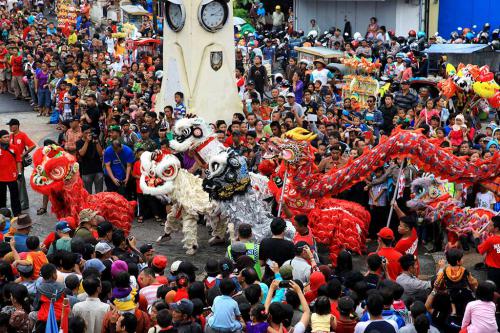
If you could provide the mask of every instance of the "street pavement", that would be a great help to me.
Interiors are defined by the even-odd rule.
[[[208,258],[222,258],[225,251],[225,246],[208,246],[209,235],[206,226],[198,225],[199,247],[198,253],[194,256],[187,256],[182,246],[182,233],[173,234],[171,240],[166,243],[155,244],[155,240],[163,233],[163,227],[151,220],[145,220],[143,224],[138,224],[134,221],[131,233],[136,237],[139,246],[145,243],[153,243],[157,252],[167,256],[170,264],[176,260],[191,260],[198,268],[198,274],[202,273],[206,262]],[[27,133],[30,138],[40,147],[45,139],[56,140],[58,134],[55,125],[49,125],[47,117],[38,117],[27,102],[14,100],[11,95],[3,94],[0,98],[0,129],[7,128],[6,123],[12,118],[18,118],[21,124],[21,130]],[[52,231],[55,225],[56,218],[50,211],[50,203],[48,213],[37,217],[36,210],[42,206],[42,196],[28,188],[28,193],[30,200],[29,210],[24,212],[29,213],[34,222],[33,234],[43,238]],[[420,268],[422,276],[428,278],[435,274],[435,261],[432,255],[425,255],[426,249],[422,247],[419,251]],[[486,275],[482,272],[473,270],[473,265],[482,259],[477,253],[471,253],[464,256],[465,266],[477,277],[484,279]],[[364,256],[355,255],[353,260],[354,268],[364,271],[366,267]],[[25,176],[29,184],[29,177],[32,171],[32,166],[25,169]],[[368,252],[376,251],[376,243],[368,243]]]

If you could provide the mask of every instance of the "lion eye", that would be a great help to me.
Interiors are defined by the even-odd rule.
[[[175,170],[174,166],[170,166],[168,167],[162,172],[162,176],[166,177],[168,178],[173,176],[175,172]]]

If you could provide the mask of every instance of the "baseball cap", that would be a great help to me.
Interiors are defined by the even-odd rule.
[[[104,242],[98,242],[95,247],[95,251],[101,254],[104,254],[112,250],[111,246],[108,243]]]
[[[153,250],[153,245],[149,243],[145,244],[143,244],[139,249],[139,251],[143,254],[144,254],[152,250]]]
[[[55,230],[58,231],[65,233],[69,233],[72,230],[69,225],[68,222],[63,220],[64,221],[59,221],[56,225]]]
[[[255,85],[255,82],[252,80],[248,80],[246,83],[246,85]]]
[[[219,266],[220,270],[222,273],[227,272],[231,272],[231,274],[234,270],[234,265],[232,261],[228,258],[224,258],[219,261]]]
[[[166,257],[162,255],[158,255],[154,257],[152,261],[152,265],[161,270],[165,269],[167,265],[168,261]]]
[[[385,227],[381,229],[377,234],[380,238],[387,239],[394,239],[394,235],[393,231],[389,228],[387,227]]]
[[[31,272],[33,272],[34,266],[30,264],[26,265],[23,264],[22,266],[21,264],[16,266],[17,271],[21,273],[27,274]]]
[[[110,131],[114,131],[121,132],[121,127],[118,125],[111,125],[109,128]]]
[[[140,128],[140,132],[142,133],[149,132],[149,128],[150,127],[144,126]]]
[[[189,316],[192,314],[194,306],[192,302],[190,300],[186,299],[182,299],[176,303],[172,303],[171,302],[170,307],[173,311],[177,311],[183,314],[185,314]]]
[[[295,99],[295,94],[292,92],[290,92],[286,94],[287,99],[289,97],[294,97]]]
[[[78,77],[81,79],[88,79],[88,75],[86,74],[82,74]]]
[[[281,276],[284,280],[292,280],[293,278],[293,267],[289,264],[284,264],[279,270],[279,272]]]
[[[8,125],[10,126],[13,125],[20,125],[20,123],[18,119],[13,118],[11,119],[10,119],[8,123],[5,124]]]
[[[105,265],[100,261],[102,260],[97,259],[93,258],[95,259],[91,259],[85,262],[84,269],[85,270],[89,268],[94,268],[98,270],[101,274],[106,268]]]
[[[80,212],[79,217],[80,223],[84,222],[88,222],[92,220],[97,214],[97,212],[89,208],[85,209],[84,209]]]
[[[170,268],[170,272],[173,276],[179,273],[185,273],[191,277],[197,269],[193,264],[187,261],[184,261],[178,260],[174,262],[173,262]]]

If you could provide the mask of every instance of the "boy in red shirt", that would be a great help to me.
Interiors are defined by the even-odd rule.
[[[387,277],[392,280],[395,281],[397,277],[402,271],[399,261],[399,258],[403,255],[399,252],[390,246],[394,240],[394,234],[392,230],[388,227],[384,227],[379,231],[377,235],[378,237],[379,249],[376,253],[383,258],[383,262],[387,273]]]

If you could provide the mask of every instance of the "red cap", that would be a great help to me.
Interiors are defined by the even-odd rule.
[[[377,235],[381,238],[386,239],[394,239],[394,235],[393,231],[389,228],[388,227],[384,227],[379,231]]]
[[[165,269],[168,261],[166,257],[162,255],[158,255],[153,258],[152,265],[159,269]]]

